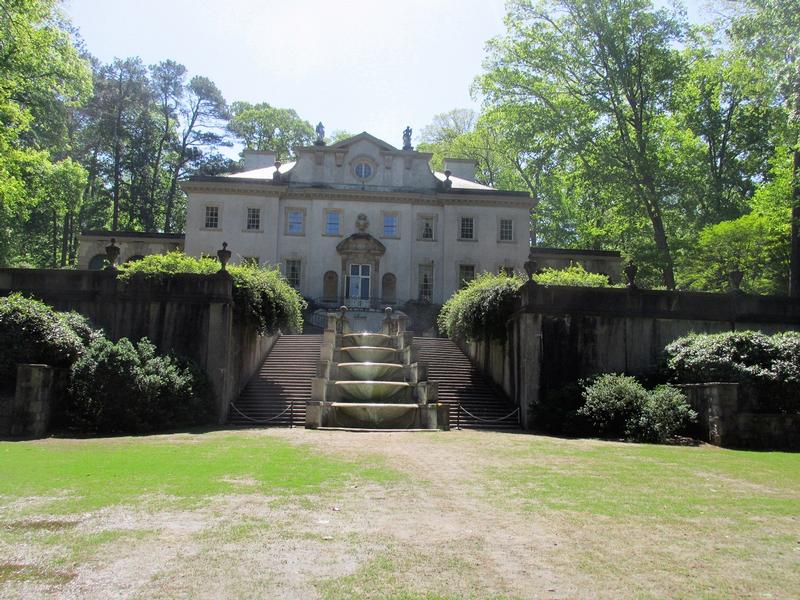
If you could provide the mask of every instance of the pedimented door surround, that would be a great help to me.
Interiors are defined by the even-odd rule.
[[[370,308],[378,308],[381,278],[380,280],[380,259],[385,254],[386,248],[383,244],[366,231],[369,225],[366,215],[360,214],[356,223],[357,231],[340,242],[337,246],[337,251],[341,258],[341,275],[339,279],[340,291],[340,297],[347,297],[347,291],[345,287],[351,264],[370,265],[370,283],[369,287],[371,296],[369,304]]]

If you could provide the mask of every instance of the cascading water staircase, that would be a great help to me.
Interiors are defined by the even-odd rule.
[[[306,428],[405,429],[449,429],[448,406],[437,402],[437,383],[427,382],[427,364],[417,362],[412,335],[406,332],[404,319],[392,317],[391,309],[387,309],[380,333],[352,332],[344,310],[329,314],[320,354],[319,376],[312,380],[312,395],[306,411]]]

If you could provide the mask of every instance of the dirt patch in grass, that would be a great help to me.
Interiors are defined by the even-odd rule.
[[[310,487],[306,493],[285,494],[263,483],[271,478],[231,461],[231,471],[217,474],[226,485],[199,505],[175,505],[166,495],[146,494],[120,504],[85,511],[72,518],[57,518],[42,511],[9,521],[11,528],[0,528],[0,555],[21,568],[0,580],[0,596],[15,598],[364,598],[616,598],[633,597],[710,598],[755,597],[788,598],[800,587],[800,510],[791,513],[798,490],[792,475],[776,476],[800,466],[800,457],[762,456],[703,448],[663,448],[490,432],[454,432],[434,434],[336,432],[268,429],[217,434],[230,443],[269,449],[272,443],[286,443],[353,466],[339,470],[340,484]],[[283,477],[321,480],[312,473],[318,462],[276,465]],[[374,465],[401,473],[399,477],[361,478]],[[71,574],[70,579],[46,578],[46,572]],[[701,518],[690,509],[696,501],[704,506]],[[237,451],[244,461],[260,454]],[[303,454],[283,452],[289,461]],[[182,438],[175,447],[195,442]]]

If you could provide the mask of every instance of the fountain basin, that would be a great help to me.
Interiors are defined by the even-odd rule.
[[[340,374],[353,380],[364,381],[393,381],[403,374],[403,366],[398,364],[392,363],[358,362],[352,362],[350,363],[339,363],[338,367]]]
[[[356,362],[385,362],[395,358],[396,352],[393,348],[370,346],[351,346],[349,347],[343,347],[341,350],[352,358]]]
[[[331,403],[331,416],[335,424],[340,427],[379,428],[388,428],[405,429],[413,427],[418,427],[420,408],[417,404],[386,404],[364,403]]]
[[[351,333],[342,335],[343,345],[348,345],[366,347],[364,346],[381,347],[386,347],[390,345],[391,337],[385,334],[364,332],[362,333]]]
[[[409,384],[405,382],[381,381],[370,381],[338,381],[334,384],[339,396],[344,399],[350,399],[363,402],[390,402],[393,397],[401,395],[400,393],[410,388]],[[401,397],[397,400],[405,399]]]

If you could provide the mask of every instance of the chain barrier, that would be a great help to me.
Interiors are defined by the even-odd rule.
[[[290,422],[290,426],[293,427],[293,402],[283,411],[277,415],[268,419],[263,420],[255,419],[247,415],[240,410],[236,406],[232,401],[230,405],[236,412],[244,418],[252,422],[259,424],[264,424],[272,422],[284,415],[288,412],[292,411]]]
[[[515,408],[512,412],[505,416],[497,419],[485,419],[477,416],[471,413],[459,403],[458,406],[458,410],[461,410],[468,415],[473,418],[479,421],[486,423],[498,423],[507,419],[519,413],[519,407]]]

